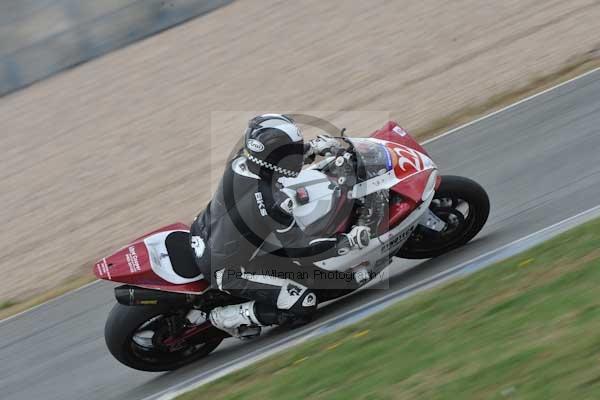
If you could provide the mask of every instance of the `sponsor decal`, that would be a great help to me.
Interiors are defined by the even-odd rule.
[[[109,269],[109,266],[107,265],[106,258],[103,258],[101,262],[96,264],[96,267],[99,275],[108,277],[109,280],[112,280]]]
[[[402,137],[406,136],[407,134],[407,132],[399,126],[395,126],[392,131]]]
[[[260,213],[263,217],[268,215],[265,204],[263,198],[262,193],[258,192],[254,194],[256,195],[255,196],[256,202]]]
[[[192,236],[191,241],[191,245],[194,250],[196,258],[201,258],[204,253],[205,249],[205,244],[203,240],[200,236]]]
[[[402,244],[410,237],[416,225],[415,225],[402,232],[392,238],[382,246],[381,252],[384,253],[389,252],[387,253],[392,253],[399,249]]]
[[[253,139],[249,139],[246,144],[247,144],[247,148],[254,152],[258,153],[264,151],[265,147],[264,146],[260,141]]]
[[[141,271],[141,267],[139,263],[138,256],[136,252],[136,250],[134,246],[130,246],[128,249],[129,253],[125,255],[129,268],[131,273],[139,272]]]
[[[376,260],[374,269],[377,270],[378,270],[382,269],[388,265],[392,262],[392,258],[387,255],[377,260]]]

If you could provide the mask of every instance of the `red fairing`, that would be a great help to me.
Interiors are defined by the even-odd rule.
[[[379,130],[374,132],[369,136],[375,138],[400,144],[409,147],[418,151],[419,152],[429,156],[426,150],[403,129],[400,125],[393,121],[389,121]]]
[[[396,202],[389,203],[389,208],[387,211],[387,219],[383,219],[388,221],[387,224],[382,222],[379,233],[382,234],[388,231],[394,227],[407,217],[414,209],[415,207],[413,202],[405,201],[400,201]]]
[[[436,167],[423,147],[416,142],[410,135],[395,122],[390,121],[381,129],[374,132],[371,136],[372,137],[383,141],[390,155],[395,174],[401,182],[390,189],[399,194],[406,200],[410,202],[414,210],[420,203],[430,177]],[[395,219],[395,215],[391,213],[390,218]]]
[[[189,231],[189,227],[184,224],[173,224],[147,234],[108,257],[104,258],[95,264],[94,271],[95,275],[100,279],[129,284],[141,287],[165,291],[183,293],[202,293],[208,286],[208,282],[202,280],[181,284],[174,284],[163,279],[156,274],[152,269],[149,257],[149,253],[143,239],[158,233],[176,230]]]
[[[422,201],[422,197],[425,187],[432,172],[432,170],[428,170],[419,173],[410,177],[402,182],[398,184],[390,189],[400,194],[404,197],[411,200],[416,206]]]

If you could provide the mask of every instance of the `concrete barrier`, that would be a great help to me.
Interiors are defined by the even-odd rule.
[[[97,0],[83,2],[79,0],[3,0],[0,4],[0,95],[5,95],[65,69],[69,68],[218,8],[234,0]]]

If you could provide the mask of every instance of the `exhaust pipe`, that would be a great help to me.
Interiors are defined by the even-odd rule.
[[[180,306],[191,305],[193,302],[196,296],[192,294],[175,293],[143,288],[128,285],[125,285],[115,288],[115,297],[118,303],[128,306],[154,306],[159,305]]]

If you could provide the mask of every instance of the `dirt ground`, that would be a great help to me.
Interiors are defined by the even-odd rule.
[[[491,96],[527,85],[533,79],[553,72],[599,48],[600,1],[585,0],[421,1],[280,1],[244,0],[64,73],[0,100],[0,244],[4,252],[0,260],[0,300],[21,299],[54,287],[79,274],[91,272],[91,263],[146,231],[179,220],[190,222],[211,196],[211,187],[220,175],[223,159],[244,129],[244,121],[254,112],[314,112],[348,128],[349,134],[366,134],[382,125],[389,114],[409,130],[424,130],[434,121],[486,101]]]

